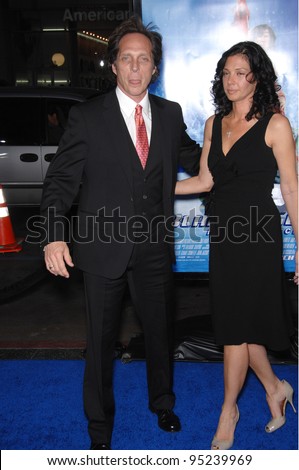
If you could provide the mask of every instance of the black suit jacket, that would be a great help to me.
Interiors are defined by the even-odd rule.
[[[44,183],[41,212],[47,219],[47,236],[46,243],[65,239],[63,224],[65,217],[72,205],[81,185],[78,211],[78,229],[73,231],[74,259],[76,266],[85,271],[111,278],[117,278],[124,272],[132,252],[134,241],[126,236],[126,221],[135,216],[133,196],[133,175],[131,169],[131,159],[136,151],[121,113],[116,93],[113,91],[105,95],[73,107],[70,112],[67,128],[62,138],[57,152],[49,167]],[[173,215],[174,191],[179,166],[183,167],[189,174],[197,174],[201,148],[187,135],[180,105],[153,95],[149,95],[152,117],[152,129],[149,156],[155,151],[163,161],[163,216],[169,220]],[[52,208],[54,217],[48,215],[48,208]],[[169,246],[173,254],[173,247]]]

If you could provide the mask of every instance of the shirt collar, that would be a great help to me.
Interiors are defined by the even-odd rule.
[[[136,102],[129,97],[117,86],[116,89],[116,93],[119,103],[121,109],[125,114],[128,118],[134,111],[135,113],[135,108],[137,104]],[[142,100],[138,103],[142,106],[143,110],[143,111],[149,119],[151,118],[150,105],[148,93],[148,91],[147,90],[146,94]]]

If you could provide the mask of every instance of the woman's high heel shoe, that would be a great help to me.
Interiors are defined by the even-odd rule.
[[[226,450],[230,449],[233,445],[234,439],[234,435],[233,438],[230,440],[221,440],[217,439],[214,435],[214,437],[211,444],[211,450]],[[239,410],[237,404],[236,406],[237,414],[234,420],[234,422],[235,426],[236,426],[239,419]]]
[[[265,428],[266,433],[271,433],[275,431],[284,425],[286,421],[286,415],[285,417],[287,403],[289,402],[292,407],[294,412],[296,413],[296,410],[293,403],[293,397],[294,391],[290,384],[286,381],[282,379],[282,383],[284,387],[285,397],[283,401],[282,410],[282,416],[273,419],[269,421]]]

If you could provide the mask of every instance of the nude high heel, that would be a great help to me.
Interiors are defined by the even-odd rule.
[[[287,402],[288,404],[289,402],[292,407],[294,412],[296,413],[296,410],[293,403],[293,397],[294,391],[290,384],[286,381],[282,379],[282,383],[284,387],[285,397],[283,401],[282,410],[282,416],[273,419],[269,421],[265,428],[266,433],[271,433],[275,431],[284,425],[286,421],[286,415],[285,417]]]
[[[233,438],[230,440],[221,440],[217,439],[214,435],[214,437],[211,444],[211,450],[226,450],[230,449],[233,445],[234,439],[234,435]],[[236,406],[237,414],[235,419],[234,420],[235,426],[236,426],[239,419],[239,410],[237,404]]]

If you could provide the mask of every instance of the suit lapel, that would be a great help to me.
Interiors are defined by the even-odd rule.
[[[114,147],[115,151],[112,153],[115,155],[116,163],[121,166],[131,188],[133,188],[133,177],[131,167],[131,155],[135,150],[135,148],[122,115],[115,92],[107,94],[103,103],[105,116],[105,123],[107,131],[107,136],[109,136],[110,145]]]

